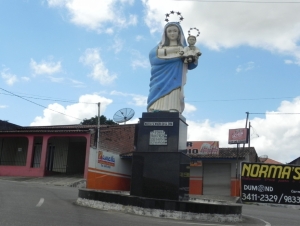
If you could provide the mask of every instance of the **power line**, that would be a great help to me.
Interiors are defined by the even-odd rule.
[[[225,1],[219,0],[187,0],[173,0],[176,1],[190,1],[199,2],[216,3],[248,3],[265,4],[299,4],[300,2],[298,1],[266,1],[254,1],[248,0],[244,1],[240,0],[223,0]]]
[[[18,97],[24,97],[32,99],[47,100],[56,101],[63,102],[72,103],[76,103],[91,104],[97,104],[97,103],[81,102],[70,100],[58,99],[50,98],[52,97],[46,98],[41,98],[30,96],[22,96],[18,95]],[[1,93],[0,94],[5,95],[12,96],[16,96],[15,94]]]
[[[266,114],[271,115],[273,114],[274,115],[282,114],[285,115],[295,115],[293,114],[297,115],[295,114],[300,114],[300,113],[292,113],[278,112],[268,112],[264,113],[248,113],[251,114],[263,114],[268,115]]]
[[[232,99],[220,99],[202,100],[193,100],[189,101],[187,100],[185,101],[189,103],[194,102],[224,102],[243,101],[248,101],[265,100],[269,100],[288,99],[292,99],[296,97],[262,97],[260,98],[250,98]],[[17,96],[20,97],[32,99],[45,100],[64,102],[69,103],[73,103],[92,104],[96,104],[98,103],[84,102],[80,102],[72,100],[60,99],[55,98],[51,97],[41,96],[40,97],[46,97],[44,98],[40,98],[39,99],[39,95],[36,95],[30,96],[25,93],[22,94],[26,94],[22,96],[20,95]],[[15,94],[1,93],[3,95],[16,96]],[[38,97],[33,97],[36,96]]]
[[[191,101],[186,101],[189,102],[222,102],[239,101],[247,101],[264,100],[268,100],[285,99],[292,99],[295,97],[272,97],[274,98],[270,97],[272,98],[252,98],[236,99],[217,99],[207,100]]]
[[[61,112],[59,112],[55,110],[49,108],[42,105],[29,100],[23,97],[13,93],[2,88],[0,88],[2,90],[6,92],[11,94],[12,95],[20,98],[36,105],[41,107],[52,111],[66,116],[69,117],[74,118],[81,121],[84,119],[81,119],[65,114]]]

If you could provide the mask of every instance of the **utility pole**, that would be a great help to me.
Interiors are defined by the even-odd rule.
[[[248,120],[249,116],[249,112],[246,112],[247,115],[246,118],[245,128],[247,129]],[[247,131],[247,138],[249,138],[248,129]],[[245,147],[245,142],[243,145],[243,151]],[[249,132],[250,134],[250,131]]]
[[[99,147],[100,139],[99,141],[100,137],[100,101],[98,104],[98,125],[97,140],[97,151],[99,151]]]
[[[248,141],[248,146],[250,150],[250,130],[251,124],[249,120],[249,128]]]

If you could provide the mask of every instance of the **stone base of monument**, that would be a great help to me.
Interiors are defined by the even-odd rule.
[[[186,220],[196,220],[220,222],[240,222],[242,219],[242,205],[230,205],[216,202],[202,203],[189,200],[190,157],[180,151],[186,150],[187,132],[187,125],[183,116],[177,112],[154,112],[152,113],[143,113],[143,117],[140,120],[138,135],[137,150],[132,153],[132,163],[131,186],[130,193],[107,191],[84,189],[79,189],[77,204],[85,206],[107,210],[114,210],[129,213],[147,216],[168,218]]]
[[[154,112],[152,113],[144,112],[140,120],[138,132],[138,138],[136,151],[141,152],[173,152],[184,151],[186,150],[187,134],[187,126],[186,119],[178,112]]]
[[[178,200],[188,200],[189,188],[190,164],[190,157],[180,152],[134,152],[132,159],[132,166],[131,185],[130,194],[134,196],[159,199]]]
[[[134,196],[159,199],[178,200],[188,200],[189,187],[190,161],[190,157],[180,152],[186,150],[187,130],[187,126],[185,118],[178,112],[151,112],[153,113],[144,112],[140,120],[138,132],[137,147],[136,151],[132,155],[132,164],[131,187],[130,194]]]
[[[191,201],[178,201],[162,199],[157,199],[133,196],[128,194],[123,194],[120,192],[107,191],[84,189],[79,189],[79,194],[76,202],[78,205],[106,210],[110,210],[146,216],[167,218],[185,220],[193,220],[217,222],[242,222],[242,206],[235,204],[213,203],[215,202],[206,203],[202,203]]]

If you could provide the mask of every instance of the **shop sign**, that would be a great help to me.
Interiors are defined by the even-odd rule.
[[[206,155],[219,155],[219,141],[188,141],[187,144],[187,154],[191,154]]]
[[[248,129],[246,128],[242,128],[238,129],[229,129],[229,133],[228,144],[241,144],[248,143]]]
[[[103,151],[99,151],[98,154],[98,163],[108,166],[115,166],[115,159],[113,155],[110,155],[112,156],[103,153]]]
[[[190,165],[192,167],[202,167],[202,161],[200,160],[191,160]]]
[[[262,164],[264,163],[242,163],[241,180],[241,187],[242,201],[245,202],[270,203],[277,204],[300,205],[300,166],[292,165]]]

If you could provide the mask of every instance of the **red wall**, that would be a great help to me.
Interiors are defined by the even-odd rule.
[[[130,175],[126,175],[115,173],[97,169],[89,168],[89,170],[87,180],[87,188],[91,189],[104,190],[112,190],[125,191],[129,191],[130,189],[130,182],[131,180]]]

